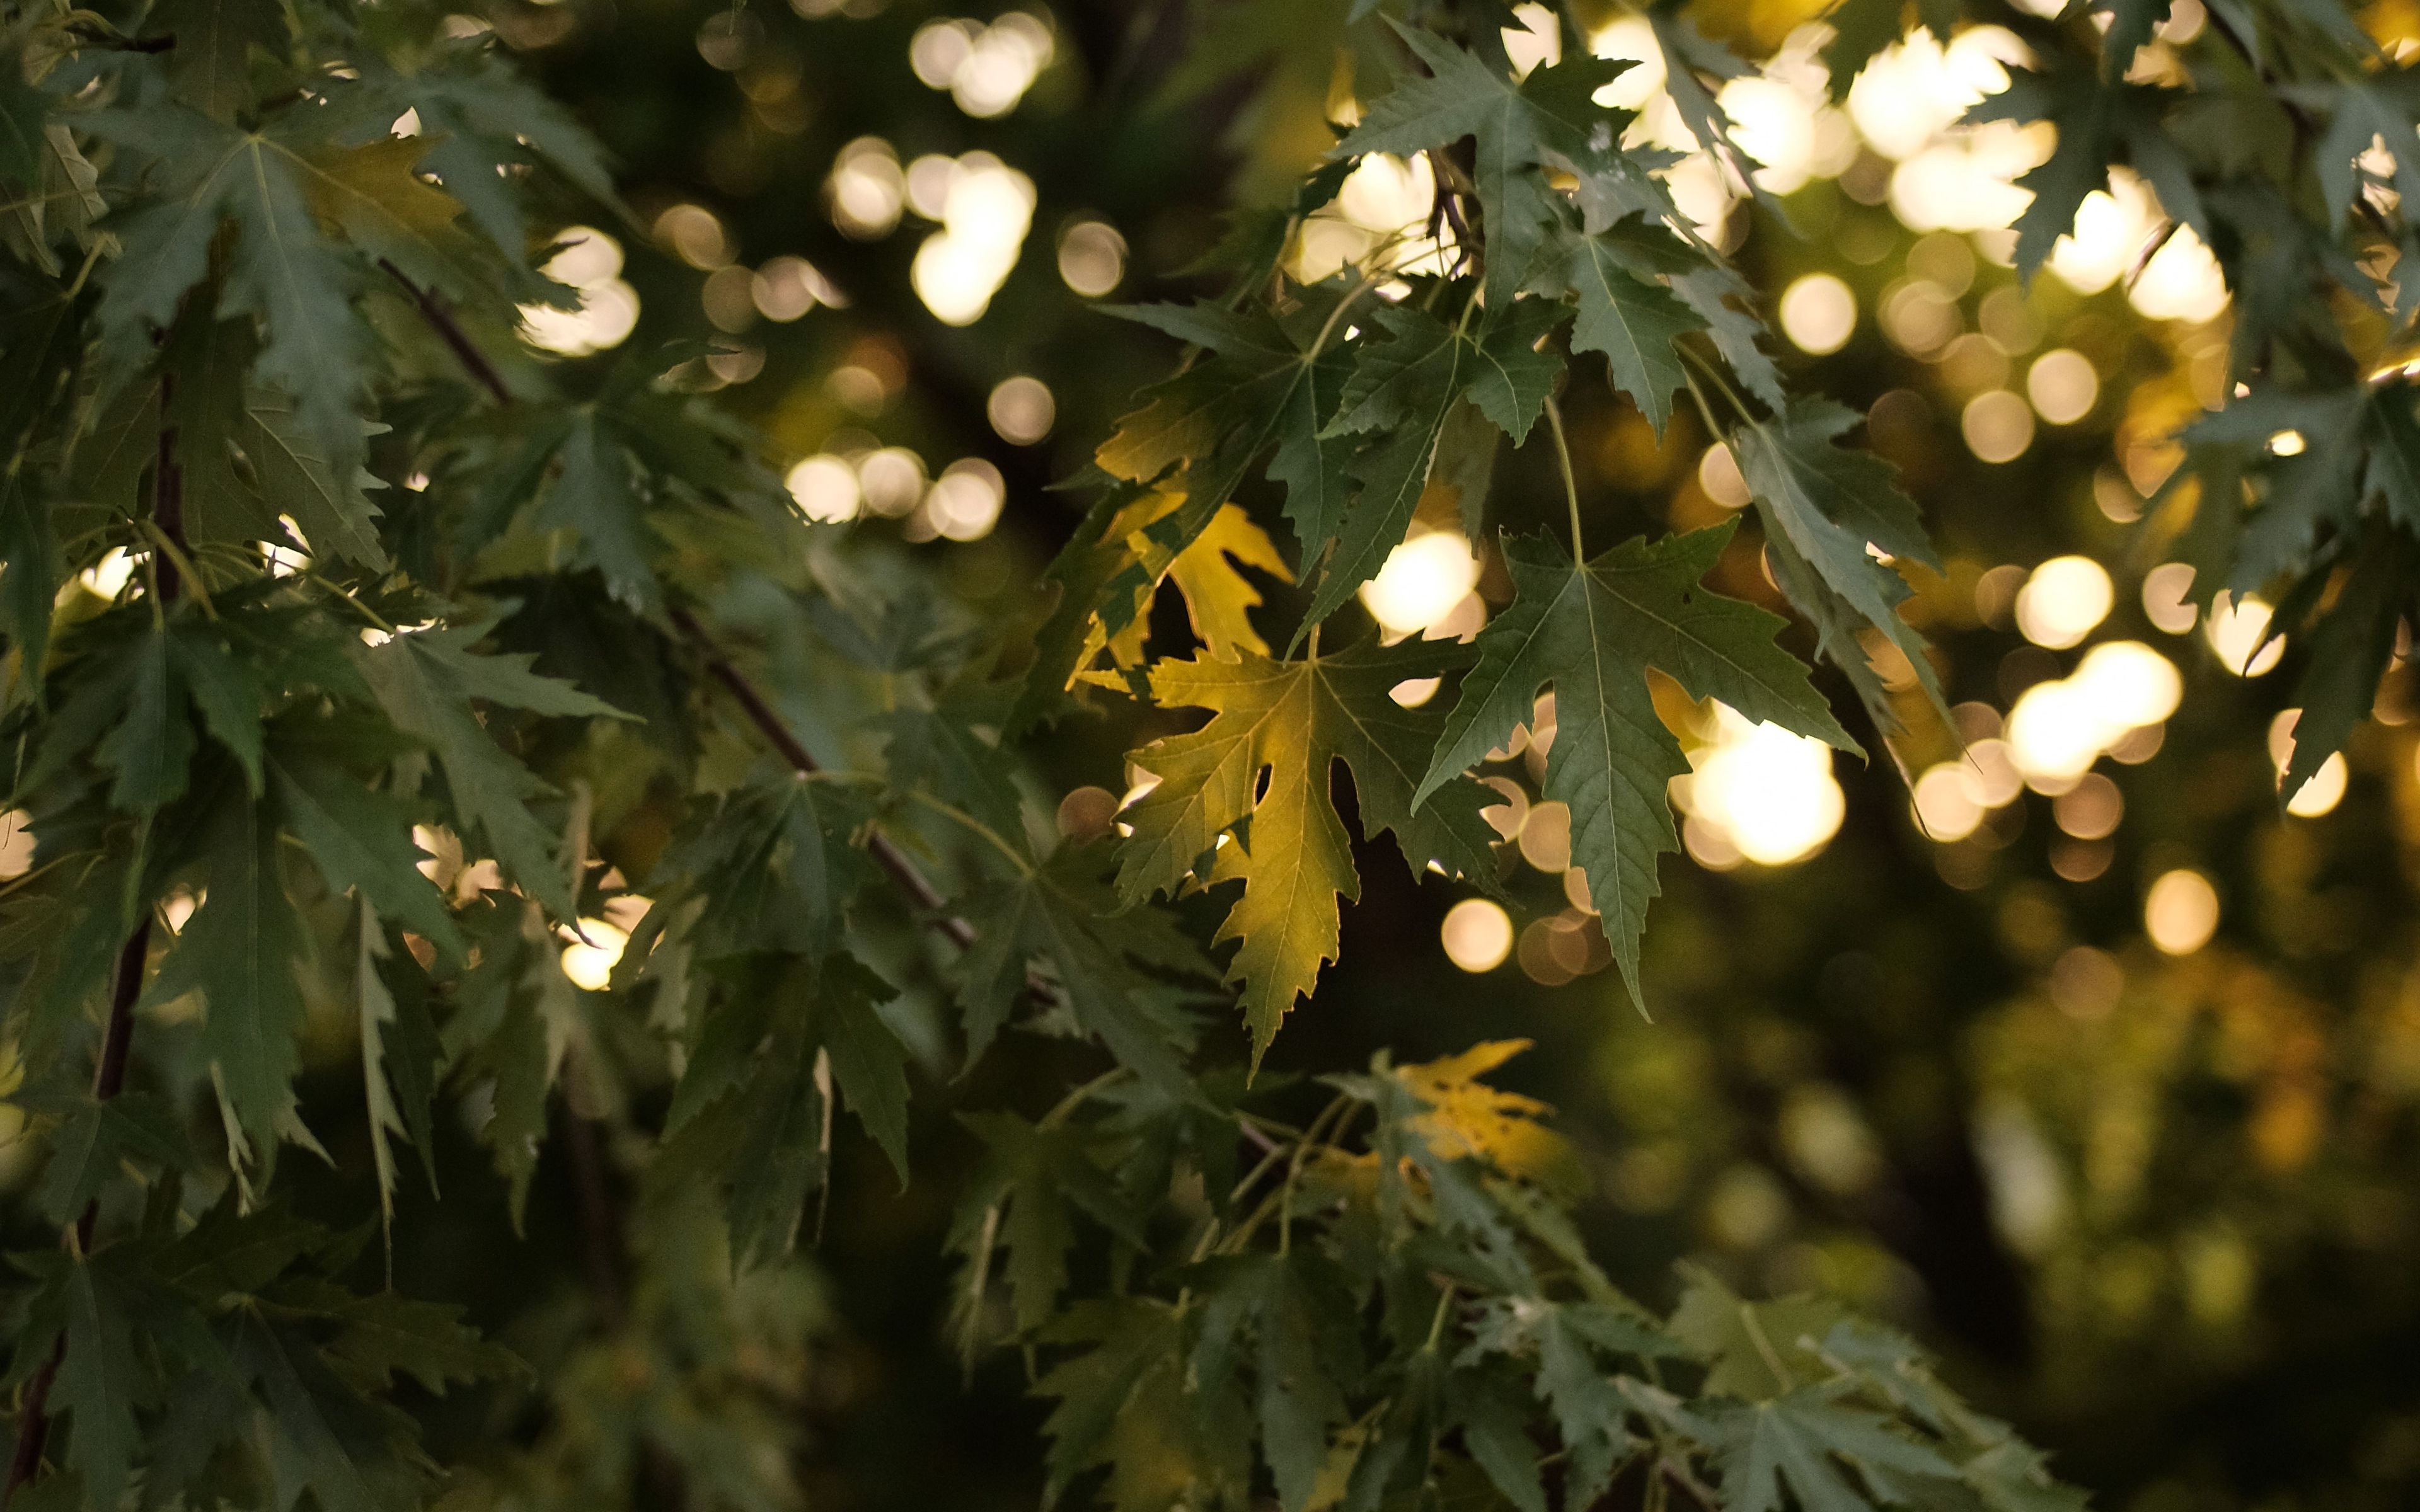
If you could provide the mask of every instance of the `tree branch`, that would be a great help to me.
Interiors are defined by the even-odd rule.
[[[409,294],[420,315],[451,351],[467,374],[491,395],[500,408],[512,408],[516,400],[498,370],[454,317],[436,292],[420,287],[390,260],[382,257],[377,264]]]
[[[676,608],[670,614],[676,627],[692,642],[711,674],[730,692],[751,722],[795,771],[807,775],[823,769],[777,711],[732,661],[690,611]],[[467,374],[489,393],[500,408],[514,408],[516,400],[501,375],[433,292],[423,289],[387,259],[379,264],[408,294],[424,319],[453,353]],[[927,918],[931,925],[962,951],[972,949],[977,933],[966,920],[947,912],[944,895],[889,837],[876,828],[867,840],[866,851]],[[1040,978],[1029,975],[1028,987],[1042,1002],[1057,1001],[1056,989]]]
[[[139,998],[150,935],[150,920],[147,915],[135,927],[119,953],[114,977],[111,1008],[96,1063],[93,1094],[97,1101],[109,1101],[122,1090],[132,1039],[134,1005]],[[19,1432],[5,1484],[0,1484],[0,1512],[13,1501],[14,1494],[38,1474],[51,1423],[46,1403],[65,1357],[64,1333],[25,1389]],[[65,1236],[80,1257],[90,1252],[98,1217],[98,1199],[88,1205]]]
[[[671,613],[675,625],[694,643],[708,671],[722,684],[767,741],[798,773],[810,774],[823,769],[757,688],[737,670],[690,610],[676,608]],[[962,950],[971,949],[977,936],[966,920],[944,913],[946,901],[939,889],[897,845],[877,829],[868,839],[867,851],[920,909],[932,916],[933,925]]]

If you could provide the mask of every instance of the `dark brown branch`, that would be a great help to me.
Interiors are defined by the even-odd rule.
[[[609,1334],[619,1334],[628,1321],[628,1288],[617,1262],[624,1247],[615,1206],[609,1189],[595,1122],[566,1105],[563,1142],[571,1173],[580,1226],[583,1238],[582,1259],[599,1322]]]
[[[694,615],[685,609],[672,610],[674,623],[697,649],[711,674],[730,692],[749,719],[795,771],[808,775],[822,769],[780,715],[720,648]],[[892,839],[876,829],[867,840],[867,851],[938,930],[961,950],[972,949],[977,936],[970,923],[947,912],[945,897]],[[422,289],[390,261],[381,258],[380,266],[411,296],[423,317],[455,355],[468,375],[487,390],[500,408],[513,408],[516,399],[498,372],[432,292]],[[1046,1002],[1055,998],[1055,991],[1039,978],[1029,978],[1029,988]]]
[[[677,627],[693,641],[710,672],[725,687],[757,730],[796,772],[811,775],[822,768],[761,693],[728,658],[689,609],[676,609],[671,614]],[[933,925],[962,950],[971,949],[977,937],[970,924],[944,911],[946,900],[936,887],[894,842],[877,829],[869,838],[866,850],[920,908],[931,917]]]
[[[380,258],[378,265],[410,295],[422,317],[442,339],[469,376],[488,391],[501,408],[511,408],[516,400],[498,370],[457,321],[435,291],[420,287],[389,259]]]

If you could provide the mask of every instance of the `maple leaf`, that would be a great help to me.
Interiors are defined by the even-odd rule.
[[[2052,121],[2057,128],[2056,147],[2048,160],[2015,181],[2035,196],[2014,224],[2019,236],[2014,256],[2021,276],[2030,278],[2047,258],[2056,241],[2074,229],[2076,212],[2089,193],[2107,190],[2111,164],[2128,162],[2150,185],[2166,213],[2209,242],[2211,225],[2185,158],[2162,123],[2163,113],[2176,93],[2156,86],[2102,81],[2093,69],[2070,68],[2047,74],[2011,67],[2007,88],[1979,101],[1962,118],[1965,123]]]
[[[960,904],[977,938],[961,962],[957,1001],[964,1014],[970,1061],[981,1057],[1029,984],[1028,963],[1038,958],[1047,962],[1076,1029],[1098,1038],[1120,1062],[1161,1088],[1190,1096],[1191,1081],[1182,1065],[1195,1030],[1177,1002],[1182,995],[1160,978],[1206,980],[1217,975],[1187,936],[1166,918],[1147,910],[1123,910],[1103,877],[1111,853],[1107,841],[1062,847],[1041,865],[1027,865],[1012,878],[991,879]]]
[[[707,1015],[666,1119],[666,1146],[652,1178],[674,1191],[691,1184],[722,1190],[735,1265],[744,1268],[771,1263],[789,1252],[809,1198],[826,1180],[834,1088],[906,1182],[907,1051],[876,1010],[896,993],[884,980],[845,953],[820,961],[761,957],[742,979],[743,991]]]
[[[415,1003],[417,1022],[407,1031],[398,1001],[386,978],[394,953],[376,913],[365,894],[357,901],[355,990],[366,1114],[383,1222],[392,1247],[393,1202],[397,1175],[391,1139],[400,1136],[416,1142],[434,1191],[434,1154],[427,1137],[430,1087],[433,1081],[434,1037],[426,1025],[426,1008]]]
[[[301,1063],[297,1039],[306,1010],[296,974],[308,948],[302,921],[287,893],[281,872],[279,832],[264,804],[240,794],[218,807],[209,833],[207,890],[145,995],[146,1003],[159,1005],[197,991],[204,1005],[199,1047],[214,1072],[238,1164],[257,1167],[256,1185],[269,1180],[279,1143],[292,1128],[293,1077]]]
[[[1135,561],[1156,573],[1153,582],[1172,581],[1182,594],[1195,636],[1216,656],[1227,656],[1239,645],[1266,656],[1270,648],[1250,622],[1249,611],[1263,602],[1259,590],[1239,569],[1247,565],[1290,584],[1294,574],[1268,536],[1239,505],[1226,503],[1185,550],[1170,559],[1149,534],[1148,526],[1184,505],[1183,493],[1159,490],[1129,504],[1109,526],[1113,534],[1123,535]],[[1111,637],[1096,618],[1081,663],[1089,666],[1104,647],[1119,668],[1136,667],[1144,660],[1149,625],[1145,604],[1138,604],[1125,629]]]
[[[1626,984],[1638,995],[1637,951],[1659,856],[1678,847],[1665,789],[1689,767],[1681,747],[1655,712],[1646,678],[1651,666],[1674,678],[1692,697],[1719,699],[1753,721],[1776,723],[1846,749],[1855,748],[1808,683],[1805,667],[1773,643],[1781,619],[1700,586],[1736,528],[1728,523],[1653,543],[1633,540],[1582,564],[1546,534],[1507,538],[1502,548],[1517,592],[1514,603],[1480,633],[1478,665],[1464,677],[1459,702],[1448,717],[1415,801],[1425,802],[1534,717],[1534,700],[1549,685],[1555,689],[1557,735],[1546,761],[1544,793],[1572,810],[1573,864],[1583,871]]]
[[[1652,277],[1653,266],[1642,270],[1635,244],[1606,236],[1581,236],[1571,239],[1566,281],[1578,301],[1572,341],[1574,351],[1591,350],[1606,354],[1615,386],[1632,398],[1659,437],[1671,411],[1670,395],[1687,385],[1687,377],[1674,341],[1688,332],[1705,329],[1706,320]]]
[[[1068,1279],[1067,1254],[1075,1240],[1073,1217],[1078,1211],[1139,1249],[1144,1246],[1140,1212],[1089,1149],[1086,1133],[1064,1124],[1030,1121],[1009,1111],[961,1114],[958,1119],[987,1146],[985,1163],[969,1184],[954,1225],[953,1245],[967,1257],[970,1276],[979,1281],[987,1276],[994,1246],[1005,1246],[1012,1315],[1020,1333],[1037,1329],[1049,1319]],[[970,1287],[965,1296],[972,1303],[982,1303],[981,1288]]]
[[[2373,531],[2328,608],[2297,636],[2311,656],[2293,695],[2301,713],[2292,725],[2290,756],[2280,778],[2279,802],[2288,802],[2347,742],[2354,727],[2370,717],[2380,683],[2391,661],[2410,595],[2411,546],[2400,531]],[[2324,565],[2306,579],[2314,594],[2332,586],[2335,574]],[[2278,609],[2281,619],[2292,614],[2291,595]]]
[[[1349,507],[1295,641],[1343,605],[1403,540],[1426,486],[1440,438],[1459,401],[1466,398],[1483,417],[1519,444],[1541,412],[1563,369],[1559,358],[1536,347],[1570,313],[1560,302],[1528,298],[1491,311],[1472,328],[1471,310],[1452,328],[1410,305],[1380,306],[1374,317],[1392,339],[1360,345],[1353,376],[1344,385],[1327,433],[1384,432],[1376,443],[1356,455],[1350,470],[1362,486]]]
[[[54,604],[65,569],[48,502],[31,473],[23,471],[0,479],[0,562],[6,562],[6,573],[0,573],[0,626],[18,654],[18,677],[28,689],[39,689],[42,682]]]
[[[1350,1283],[1340,1268],[1308,1246],[1289,1251],[1211,1260],[1187,1270],[1187,1282],[1201,1294],[1202,1319],[1190,1363],[1197,1391],[1215,1397],[1249,1350],[1263,1451],[1272,1470],[1283,1512],[1301,1512],[1327,1458],[1329,1431],[1348,1415],[1339,1381],[1351,1381],[1360,1373]]]
[[[2181,432],[2196,471],[2221,464],[2217,455],[2263,481],[2260,505],[2228,535],[2230,561],[2224,579],[2206,585],[2211,592],[2221,585],[2238,594],[2265,589],[2278,575],[2308,567],[2323,537],[2339,538],[2356,526],[2366,488],[2380,492],[2392,515],[2400,516],[2416,501],[2401,487],[2406,426],[2394,410],[2410,400],[2410,389],[2389,384],[2371,393],[2365,385],[2301,391],[2263,384]],[[2289,429],[2306,440],[2302,451],[2280,457],[2269,446],[2271,438]],[[2223,517],[2224,489],[2205,486],[2212,516]],[[2384,442],[2373,450],[2364,444],[2374,433]]]
[[[690,877],[708,902],[691,938],[705,958],[771,950],[820,961],[839,949],[848,902],[873,872],[862,852],[851,843],[852,833],[872,817],[861,799],[833,785],[801,781],[783,771],[731,793],[667,859],[667,870]]]
[[[1400,1066],[1394,1072],[1428,1107],[1411,1121],[1410,1131],[1427,1141],[1431,1153],[1442,1160],[1480,1158],[1508,1175],[1534,1180],[1570,1180],[1575,1157],[1565,1140],[1540,1120],[1552,1110],[1536,1100],[1489,1086],[1479,1079],[1532,1046],[1528,1039],[1481,1042],[1460,1054],[1431,1062]]]
[[[1726,1506],[1744,1512],[1783,1512],[1785,1485],[1803,1512],[1871,1512],[1872,1500],[1842,1474],[1838,1459],[1924,1477],[1955,1481],[1959,1471],[1930,1446],[1886,1430],[1879,1415],[1845,1404],[1840,1398],[1854,1388],[1851,1382],[1829,1382],[1797,1389],[1769,1400],[1724,1407],[1714,1419],[1720,1438],[1716,1455]]]
[[[430,747],[442,769],[455,809],[488,842],[515,881],[561,918],[577,913],[565,875],[552,856],[553,840],[529,812],[526,801],[552,790],[504,751],[472,711],[473,700],[560,717],[623,717],[617,710],[566,684],[531,674],[528,656],[478,656],[470,649],[485,637],[493,622],[479,622],[397,635],[361,655],[361,671],[395,728]]]
[[[1433,710],[1402,708],[1389,694],[1403,681],[1440,674],[1466,658],[1452,641],[1406,641],[1389,648],[1371,644],[1281,663],[1246,652],[1236,660],[1161,661],[1151,671],[1152,695],[1160,705],[1208,708],[1215,717],[1199,731],[1159,741],[1128,756],[1160,781],[1124,814],[1134,832],[1122,850],[1118,889],[1130,903],[1176,886],[1216,847],[1206,880],[1245,884],[1218,937],[1243,941],[1226,975],[1242,982],[1256,1066],[1283,1017],[1337,951],[1340,898],[1358,899],[1359,886],[1346,832],[1330,795],[1331,766],[1341,759],[1351,770],[1364,830],[1390,829],[1416,877],[1434,858],[1447,873],[1493,878],[1492,831],[1479,811],[1495,800],[1476,783],[1439,779],[1442,806],[1414,809],[1420,758],[1436,737],[1440,718]],[[1220,840],[1249,818],[1248,835]]]
[[[87,1257],[55,1254],[11,1257],[37,1278],[38,1288],[25,1304],[24,1359],[42,1359],[54,1338],[64,1345],[54,1381],[54,1409],[64,1409],[72,1426],[65,1460],[83,1476],[92,1505],[114,1506],[131,1476],[143,1441],[138,1412],[157,1397],[158,1382],[136,1342],[136,1319],[143,1302],[143,1278],[135,1273],[126,1249]]]
[[[176,45],[167,52],[167,66],[173,93],[216,121],[231,123],[256,102],[251,79],[254,50],[283,55],[292,45],[292,35],[284,8],[274,0],[160,0],[147,17],[147,30],[172,35]]]
[[[2412,128],[2415,111],[2420,109],[2420,69],[2389,66],[2371,72],[2360,72],[2326,85],[2286,85],[2280,92],[2302,105],[2325,109],[2328,127],[2311,150],[2330,223],[2338,224],[2357,205],[2363,176],[2358,164],[2379,134],[2393,143]],[[2394,155],[2390,182],[2405,204],[2420,203],[2420,167],[2406,161],[2410,154]],[[2359,46],[2366,53],[2371,46],[2365,40]]]
[[[175,1113],[160,1100],[138,1091],[104,1100],[84,1096],[71,1101],[37,1098],[22,1094],[10,1100],[29,1112],[59,1118],[49,1137],[49,1159],[35,1198],[46,1217],[61,1227],[73,1223],[128,1161],[140,1161],[166,1171],[192,1171],[198,1164]]]
[[[591,202],[617,209],[621,205],[604,152],[568,112],[474,38],[441,39],[405,60],[374,53],[360,60],[388,121],[409,109],[420,117],[424,155],[416,165],[434,174],[511,267],[523,270],[531,240],[517,182],[534,161],[549,164]],[[533,294],[542,294],[548,285],[522,272]]]
[[[1208,357],[1150,391],[1147,404],[1121,419],[1116,431],[1094,454],[1098,466],[1112,478],[1139,484],[1159,483],[1185,495],[1184,504],[1153,520],[1146,530],[1156,560],[1165,563],[1190,547],[1272,443],[1317,418],[1304,408],[1318,363],[1267,316],[1219,321],[1194,312],[1182,323],[1156,316],[1150,322],[1210,343]],[[1129,553],[1108,564],[1109,586],[1088,601],[1111,635],[1124,628],[1157,575]]]
[[[85,118],[97,132],[165,162],[171,177],[162,195],[112,224],[123,254],[97,276],[103,294],[95,317],[103,390],[114,394],[148,363],[152,330],[171,327],[182,301],[212,270],[211,248],[225,224],[238,231],[219,285],[218,315],[256,318],[266,332],[253,373],[291,398],[299,419],[338,477],[350,479],[364,450],[360,410],[373,338],[351,304],[360,281],[359,258],[322,236],[304,185],[311,167],[294,149],[264,134],[240,131],[200,115],[164,107],[143,114],[103,110]]]
[[[1722,161],[1736,180],[1746,185],[1750,193],[1763,195],[1755,175],[1761,165],[1738,146],[1726,113],[1699,76],[1701,71],[1724,82],[1751,74],[1754,70],[1723,44],[1705,37],[1690,19],[1672,7],[1658,7],[1646,13],[1666,67],[1666,87],[1683,123],[1703,150]]]
[[[1223,1434],[1202,1427],[1217,1410],[1184,1391],[1186,1315],[1154,1298],[1118,1297],[1078,1301],[1040,1334],[1046,1344],[1092,1346],[1056,1364],[1034,1386],[1035,1395],[1056,1399],[1044,1431],[1051,1441],[1044,1505],[1056,1506],[1073,1480],[1096,1463],[1111,1467],[1106,1500],[1124,1512],[1179,1505],[1187,1495],[1208,1486],[1241,1487],[1249,1483],[1249,1429]]]
[[[1369,105],[1357,126],[1330,154],[1336,160],[1386,152],[1404,158],[1471,136],[1475,143],[1473,177],[1486,219],[1487,286],[1490,304],[1504,304],[1522,284],[1558,212],[1538,168],[1575,165],[1595,156],[1593,138],[1602,131],[1608,141],[1620,129],[1616,112],[1592,104],[1591,96],[1628,65],[1584,54],[1534,69],[1517,84],[1473,54],[1429,33],[1389,19],[1397,34],[1430,70],[1428,78],[1409,77]]]
[[[464,211],[460,200],[421,179],[415,172],[437,146],[425,137],[385,136],[357,147],[319,149],[299,157],[296,176],[316,214],[374,257],[386,260],[424,288],[438,288],[460,300],[495,300],[500,291],[473,255],[477,246],[455,225]]]
[[[1846,672],[1878,726],[1887,735],[1900,729],[1885,687],[1856,640],[1861,627],[1877,629],[1904,654],[1924,691],[1947,719],[1947,704],[1923,639],[1898,612],[1911,591],[1896,570],[1872,551],[1942,570],[1912,501],[1895,486],[1891,466],[1873,454],[1834,445],[1833,440],[1860,422],[1854,412],[1824,400],[1799,400],[1773,422],[1747,422],[1731,434],[1741,469],[1765,528],[1766,548],[1777,585],[1817,627],[1820,652]]]

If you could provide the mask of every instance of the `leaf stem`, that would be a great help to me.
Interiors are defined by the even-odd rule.
[[[306,569],[295,575],[320,588],[363,616],[371,626],[391,637],[398,633],[397,626],[359,599],[318,573]]]
[[[1051,1128],[1063,1124],[1081,1104],[1101,1090],[1131,1075],[1130,1069],[1117,1065],[1072,1089],[1040,1119],[1037,1128]]]
[[[1694,363],[1722,393],[1730,407],[1745,423],[1755,424],[1757,419],[1742,397],[1710,360],[1684,342],[1674,342],[1674,349],[1684,359],[1684,364]],[[1706,408],[1703,396],[1693,380],[1688,384],[1698,400],[1702,414]],[[1711,415],[1706,415],[1710,428],[1714,428]]]
[[[1025,856],[991,826],[965,810],[919,789],[908,789],[908,796],[954,822],[988,841],[1025,877],[1032,878],[1035,870]]]
[[[1422,1348],[1422,1353],[1434,1352],[1440,1342],[1444,1326],[1456,1292],[1455,1284],[1449,1280],[1442,1288],[1430,1330]]]
[[[1575,563],[1585,565],[1587,559],[1583,543],[1582,516],[1575,471],[1565,426],[1557,401],[1550,395],[1545,400],[1544,410],[1551,428],[1566,494],[1573,551]]]
[[[1326,317],[1314,341],[1302,360],[1305,366],[1316,362],[1344,315],[1371,289],[1383,281],[1381,274],[1366,271],[1355,287],[1346,293]]]

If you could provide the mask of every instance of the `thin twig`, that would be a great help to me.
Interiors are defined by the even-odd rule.
[[[382,257],[378,264],[410,295],[422,316],[453,353],[467,374],[488,391],[501,408],[512,408],[516,400],[498,370],[457,321],[436,292],[420,287],[390,260]]]
[[[675,625],[694,644],[711,674],[731,693],[750,720],[796,773],[811,776],[823,770],[781,716],[729,658],[692,613],[677,607],[671,612]],[[516,400],[501,375],[433,292],[422,289],[389,260],[380,259],[380,266],[410,295],[422,316],[454,354],[467,374],[489,393],[500,408],[512,408]],[[888,836],[876,828],[868,835],[866,851],[926,916],[933,926],[961,950],[972,949],[976,931],[964,919],[947,912],[944,895]],[[1045,1004],[1058,1001],[1055,988],[1045,980],[1029,972],[1028,990]]]
[[[693,642],[710,672],[724,686],[757,730],[794,770],[808,775],[823,769],[762,694],[731,661],[688,609],[672,609],[674,624]],[[877,828],[868,839],[866,850],[920,908],[932,917],[935,927],[962,950],[973,948],[976,932],[963,919],[945,913],[946,898],[902,850]]]

